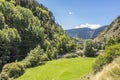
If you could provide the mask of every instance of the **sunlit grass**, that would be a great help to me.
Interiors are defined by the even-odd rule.
[[[25,74],[18,79],[16,80],[79,80],[80,76],[81,76],[89,72],[90,70],[91,72],[92,66],[93,61],[94,63],[94,58],[74,58],[70,59],[61,59],[47,62],[45,65],[40,66],[33,68],[28,69]]]

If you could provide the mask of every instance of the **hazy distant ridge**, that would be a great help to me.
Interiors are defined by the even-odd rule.
[[[94,38],[104,30],[107,26],[103,26],[101,27],[96,29],[86,28],[81,28],[73,29],[65,30],[68,35],[72,37],[75,37],[87,39]]]

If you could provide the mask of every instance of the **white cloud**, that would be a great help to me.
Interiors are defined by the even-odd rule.
[[[74,13],[70,11],[69,10],[68,14],[71,15]]]
[[[78,26],[75,26],[75,28],[87,28],[96,29],[102,26],[103,25],[97,24],[90,24],[86,23],[88,24],[82,24]]]

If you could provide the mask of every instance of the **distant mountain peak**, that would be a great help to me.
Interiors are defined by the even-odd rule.
[[[88,27],[78,28],[73,29],[65,30],[68,35],[72,37],[76,37],[86,39],[91,39],[92,38],[93,39],[94,38],[108,26],[102,26],[96,29],[92,29]]]

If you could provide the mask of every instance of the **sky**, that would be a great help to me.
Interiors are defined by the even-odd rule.
[[[40,3],[41,3],[48,8],[48,10],[52,11],[55,18],[56,22],[60,24],[64,30],[76,28],[88,27],[94,29],[105,25],[109,25],[113,20],[119,16],[120,16],[120,0],[36,0]]]

